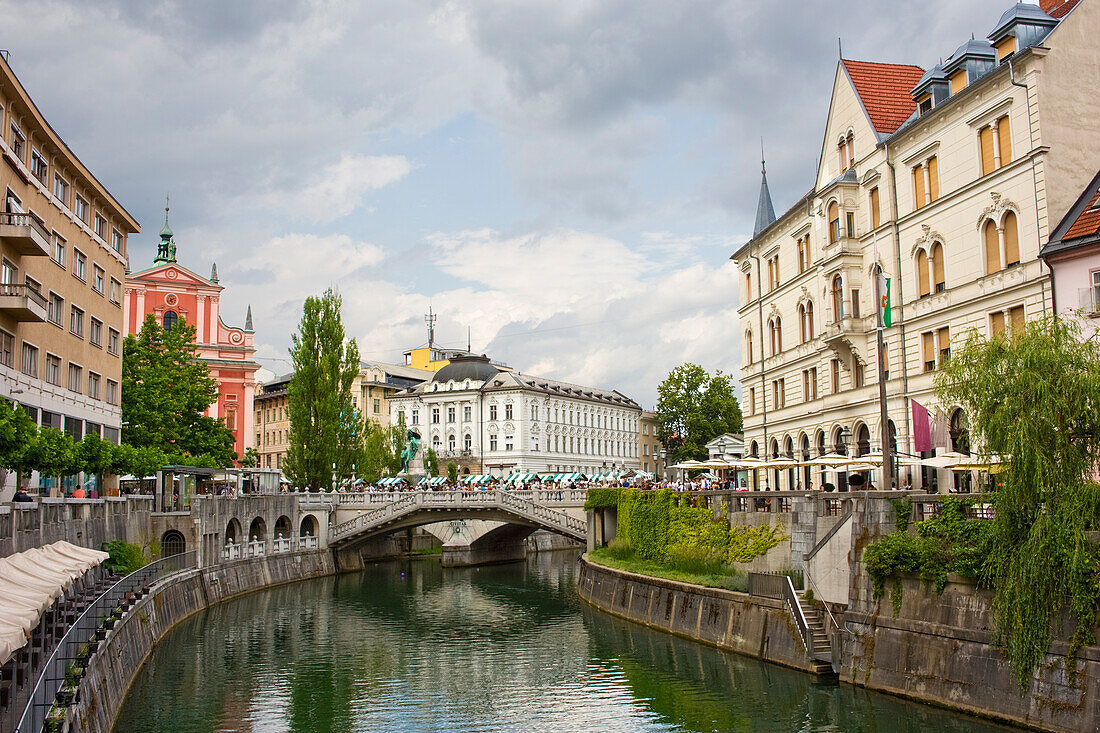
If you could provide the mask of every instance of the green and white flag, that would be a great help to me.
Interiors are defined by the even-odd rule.
[[[890,293],[891,279],[886,277],[880,272],[879,277],[879,290],[881,294],[881,301],[879,305],[879,311],[880,321],[884,327],[889,327],[892,325],[891,310],[891,295]]]

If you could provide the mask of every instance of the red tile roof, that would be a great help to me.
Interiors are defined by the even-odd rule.
[[[1096,234],[1100,227],[1100,209],[1097,205],[1100,198],[1100,187],[1091,198],[1089,204],[1062,237],[1062,241]]]
[[[924,74],[924,69],[917,66],[858,61],[844,59],[842,62],[860,98],[874,128],[878,132],[888,134],[895,132],[901,125],[917,108],[910,93]]]
[[[1053,18],[1060,19],[1067,14],[1078,4],[1079,0],[1040,0],[1040,5],[1041,9]]]

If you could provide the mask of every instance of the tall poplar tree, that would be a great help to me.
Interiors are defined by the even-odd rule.
[[[332,288],[319,297],[306,298],[298,333],[293,336],[290,352],[295,371],[288,385],[289,445],[283,469],[294,485],[319,491],[332,485],[334,463],[338,477],[346,477],[356,456],[361,454],[362,424],[353,406],[351,387],[360,367],[358,349],[354,339],[346,339],[341,315],[342,299]]]

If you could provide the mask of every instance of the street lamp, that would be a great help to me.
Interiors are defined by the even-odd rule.
[[[850,429],[846,426],[841,430],[840,437],[844,454],[849,455],[849,448],[851,444],[852,434]]]

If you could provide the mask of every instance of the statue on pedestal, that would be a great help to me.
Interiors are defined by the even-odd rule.
[[[420,446],[421,438],[420,434],[411,428],[407,430],[407,442],[401,454],[402,462],[402,472],[408,475],[410,464],[415,458]]]

